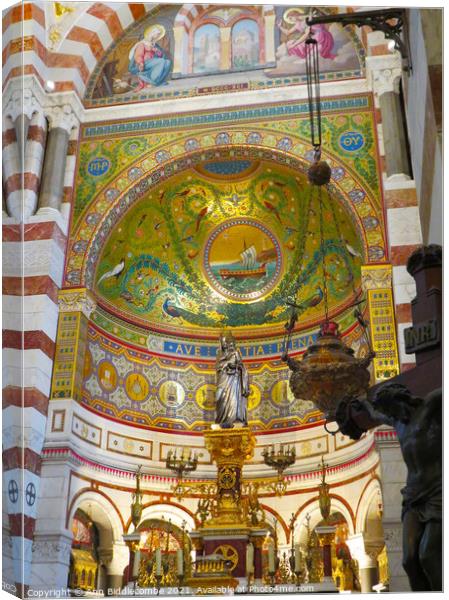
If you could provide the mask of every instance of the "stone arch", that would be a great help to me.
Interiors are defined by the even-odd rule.
[[[382,519],[382,501],[380,481],[376,478],[371,480],[366,487],[361,498],[357,515],[357,527],[356,531],[363,534],[366,552],[373,552],[376,556],[381,550],[385,541]]]
[[[288,150],[276,148],[269,148],[262,146],[263,136],[256,131],[252,131],[259,141],[250,144],[233,143],[228,133],[219,133],[216,137],[217,148],[199,149],[197,144],[193,150],[176,157],[171,156],[169,150],[158,150],[152,167],[145,172],[141,167],[127,167],[127,172],[140,170],[140,176],[131,180],[129,185],[110,202],[111,209],[102,217],[98,215],[98,221],[92,225],[89,239],[79,240],[74,236],[72,248],[78,243],[83,243],[86,248],[82,268],[72,271],[70,267],[70,248],[67,262],[66,285],[85,286],[91,290],[93,286],[93,270],[105,241],[114,227],[131,206],[156,186],[176,173],[189,168],[199,163],[218,157],[225,159],[239,155],[274,161],[305,173],[309,163],[306,158],[293,152],[294,145]],[[331,191],[339,200],[354,220],[364,247],[364,260],[368,262],[369,249],[362,218],[355,205],[339,186],[337,181],[331,181]],[[140,158],[136,165],[153,159],[154,151]],[[110,188],[100,192],[90,207],[110,192]],[[337,158],[330,154],[332,162],[339,165]],[[190,140],[186,138],[186,147]],[[296,146],[301,145],[298,140]],[[117,175],[117,179],[124,174]]]
[[[280,514],[272,507],[266,504],[261,503],[261,507],[266,511],[266,519],[271,525],[270,516],[271,515],[274,517],[280,525],[278,532],[282,534],[279,537],[279,542],[282,546],[288,543],[290,538],[290,532],[287,524]]]
[[[71,83],[82,97],[86,88],[97,67],[102,61],[108,50],[128,29],[132,27],[154,9],[154,5],[150,5],[135,3],[112,3],[94,2],[75,8],[66,23],[56,21],[46,23],[47,28],[54,34],[56,40],[51,50],[47,52],[47,64],[48,68],[66,66],[73,71],[73,79]],[[49,70],[49,77],[58,83],[59,77],[53,75]]]
[[[98,528],[100,537],[100,546],[109,547],[116,541],[122,541],[122,536],[124,532],[122,523],[117,511],[108,498],[100,494],[94,490],[81,491],[81,493],[73,499],[68,516],[68,526],[70,527],[74,516],[77,509],[80,509],[87,513]]]
[[[356,516],[356,532],[362,532],[364,528],[370,506],[374,498],[381,497],[381,486],[378,479],[374,478],[369,481],[362,493],[359,500]]]
[[[307,531],[305,526],[306,524],[306,515],[310,514],[310,530],[312,531],[322,519],[318,498],[314,498],[305,503],[297,512],[296,529],[295,528],[297,538],[301,544],[306,542]],[[340,512],[345,519],[348,526],[349,535],[355,534],[353,517],[346,504],[339,498],[334,495],[330,494],[331,500],[331,512]]]
[[[169,503],[160,502],[156,502],[146,505],[143,509],[141,518],[141,522],[147,520],[163,518],[166,521],[171,518],[172,523],[181,529],[184,520],[187,528],[190,531],[196,527],[196,523],[192,514],[183,507]]]

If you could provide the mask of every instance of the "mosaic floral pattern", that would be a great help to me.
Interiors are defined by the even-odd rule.
[[[288,104],[281,107],[277,105],[242,111],[208,114],[136,123],[139,129],[162,127],[161,135],[149,134],[139,137],[121,138],[120,130],[136,129],[129,124],[118,127],[114,125],[88,126],[82,131],[86,141],[81,143],[81,163],[87,164],[102,152],[104,144],[113,144],[117,161],[129,166],[124,172],[118,169],[113,180],[109,170],[107,184],[101,187],[100,178],[91,177],[81,170],[77,183],[75,213],[71,236],[74,245],[80,240],[89,240],[88,251],[89,257],[79,251],[79,245],[69,253],[66,285],[92,285],[92,266],[98,263],[99,253],[113,226],[130,205],[147,193],[149,189],[192,164],[212,163],[221,154],[229,161],[231,155],[242,160],[266,158],[303,171],[310,157],[307,141],[297,137],[299,124],[304,120],[306,104]],[[332,191],[349,210],[362,238],[368,246],[364,259],[375,261],[385,260],[384,247],[384,227],[379,192],[378,176],[371,168],[363,169],[356,160],[357,154],[342,150],[337,143],[334,154],[328,154],[328,159],[333,169]],[[351,134],[359,135],[358,143],[363,139],[367,165],[375,165],[374,129],[369,97],[360,96],[356,98],[324,101],[329,132],[339,124],[341,130],[351,126]],[[245,146],[247,137],[254,129],[242,130],[236,125],[228,129],[232,150],[227,146],[218,153],[212,151],[223,129],[199,130],[194,139],[191,135],[193,122],[214,122],[217,118],[236,121],[249,116],[256,118],[262,139],[261,147]],[[133,158],[127,155],[139,143],[145,143],[153,148],[134,164],[145,173],[141,179],[133,182],[128,174]],[[165,147],[174,159],[159,167],[155,155],[160,147]],[[184,139],[163,128],[184,124],[189,128]],[[274,150],[286,137],[286,132],[293,145],[289,152]],[[185,144],[193,138],[203,150],[196,150],[186,155]],[[340,123],[346,106],[353,120],[358,114],[360,122]],[[293,119],[287,116],[292,112],[301,117]],[[107,218],[100,216],[109,210]],[[356,180],[357,166],[361,169]],[[108,137],[102,141],[98,134]],[[88,209],[86,203],[93,198]],[[119,133],[114,138],[113,131]],[[334,109],[339,115],[333,115]]]
[[[201,431],[214,421],[215,370],[210,363],[194,364],[184,360],[161,360],[136,351],[131,354],[122,347],[115,345],[91,328],[89,332],[87,355],[91,366],[85,373],[82,403],[102,413],[129,422],[161,429],[176,430]],[[249,412],[250,424],[256,431],[296,426],[317,421],[321,418],[320,414],[309,401],[295,400],[288,386],[288,370],[283,365],[275,367],[255,363],[250,368],[251,393],[249,399]]]
[[[212,174],[207,179],[192,169],[170,178],[170,182],[156,187],[132,207],[120,221],[114,219],[114,231],[105,244],[96,271],[96,291],[107,308],[129,320],[152,327],[185,333],[185,329],[201,328],[204,332],[225,327],[238,328],[259,326],[266,331],[273,326],[280,328],[290,313],[284,298],[296,295],[297,302],[305,303],[301,323],[311,325],[323,318],[321,257],[318,229],[319,219],[319,199],[315,192],[312,196],[304,175],[260,160],[249,176],[214,180]],[[336,222],[328,200],[324,210],[325,231],[325,250],[329,276],[330,310],[336,312],[350,300],[358,283],[358,273],[363,251],[351,217],[339,203],[334,207]],[[357,249],[358,256],[347,259],[346,243]]]

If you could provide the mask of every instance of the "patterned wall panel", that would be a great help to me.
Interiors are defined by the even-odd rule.
[[[128,455],[128,456],[141,457],[147,460],[151,460],[153,457],[153,442],[137,437],[130,437],[109,431],[107,434],[107,444],[106,449],[116,453]]]

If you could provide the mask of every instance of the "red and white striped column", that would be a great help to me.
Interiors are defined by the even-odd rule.
[[[40,488],[41,453],[44,441],[58,318],[58,291],[62,284],[68,224],[68,210],[60,210],[64,194],[64,185],[71,177],[73,186],[73,168],[69,169],[69,175],[66,180],[67,163],[65,159],[54,165],[62,170],[58,175],[61,180],[58,203],[25,217],[22,223],[14,216],[3,218],[3,447],[4,483],[9,521],[9,533],[12,547],[14,582],[18,594],[25,594],[30,583],[33,540]],[[34,112],[28,127],[28,141],[32,142],[25,155],[25,162],[33,170],[45,152],[43,146],[45,141],[42,112],[36,117]],[[53,110],[49,120],[50,124],[57,125],[67,139],[77,123],[73,112],[63,107]],[[22,191],[37,205],[37,190]],[[52,157],[46,151],[45,162]]]
[[[25,219],[34,214],[37,210],[38,196],[45,146],[47,124],[42,107],[31,90],[16,90],[12,95],[3,112],[3,171],[5,198],[4,210],[18,221]]]
[[[400,54],[389,52],[383,33],[378,32],[368,34],[369,48],[371,55],[367,57],[367,72],[373,88],[382,172],[382,177],[390,260],[393,267],[393,286],[400,362],[402,372],[416,365],[414,355],[405,354],[403,330],[411,325],[411,302],[416,292],[414,280],[407,272],[406,267],[407,259],[414,250],[422,244],[422,236],[415,182],[412,178],[411,168],[408,160],[406,142],[407,136],[404,127],[404,118],[400,112],[399,83],[403,73]]]
[[[413,179],[407,153],[407,139],[399,94],[399,84],[403,74],[400,54],[389,52],[384,35],[380,32],[368,33],[367,77],[373,88],[382,172],[383,190],[390,259],[392,266],[393,289],[400,365],[402,372],[416,365],[414,355],[405,354],[403,329],[411,325],[411,301],[416,294],[415,282],[405,269],[408,257],[416,247],[422,244],[422,238],[415,183]],[[406,471],[397,439],[387,428],[382,428],[375,433],[376,447],[380,460],[384,511],[382,519],[388,555],[390,575],[390,591],[405,591],[409,589],[408,579],[402,567],[401,488],[405,485]]]

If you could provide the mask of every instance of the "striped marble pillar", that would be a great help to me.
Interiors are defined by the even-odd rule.
[[[33,216],[22,226],[15,223],[13,219],[4,219],[3,230],[3,471],[3,481],[7,496],[7,508],[14,569],[14,582],[18,589],[29,584],[31,552],[40,480],[41,452],[44,439],[54,354],[58,313],[57,292],[62,280],[67,231],[67,222],[59,212],[52,221]]]
[[[401,58],[398,53],[390,53],[382,33],[376,32],[368,35],[368,39],[371,55],[367,57],[367,75],[373,89],[375,105],[380,158],[382,172],[383,190],[389,246],[389,256],[393,269],[393,289],[400,363],[402,372],[416,365],[414,355],[405,354],[403,330],[411,325],[411,301],[415,295],[415,285],[413,279],[405,270],[408,257],[422,242],[422,237],[415,182],[412,178],[411,170],[407,154],[407,133],[404,128],[405,119],[400,110],[399,83],[402,76]]]
[[[49,209],[60,210],[64,197],[64,189],[66,181],[67,159],[71,131],[77,127],[78,120],[70,104],[62,106],[52,107],[46,110],[47,117],[49,122],[49,129],[47,145],[42,175],[42,179],[39,197],[39,209]],[[72,172],[70,177],[74,178]]]
[[[18,221],[25,219],[36,213],[38,192],[45,148],[46,134],[46,122],[41,105],[29,89],[19,94],[16,89],[9,100],[4,111],[3,120],[3,171],[5,200],[4,211]]]
[[[62,210],[40,210],[35,214],[26,214],[22,222],[20,212],[3,218],[3,471],[3,481],[9,530],[6,546],[12,557],[12,567],[8,576],[8,585],[14,585],[18,594],[25,595],[30,582],[33,540],[40,493],[41,465],[41,453],[45,436],[47,412],[50,393],[58,318],[58,292],[62,284],[68,225],[68,206],[66,202]],[[41,111],[33,111],[28,126],[28,139],[24,157],[29,173],[38,172],[38,165],[44,153],[44,118]],[[60,165],[62,184],[59,197],[64,200],[64,187],[73,186],[73,168],[65,161]],[[31,187],[22,191],[34,208],[37,203],[37,189]],[[70,132],[76,123],[69,113]]]

